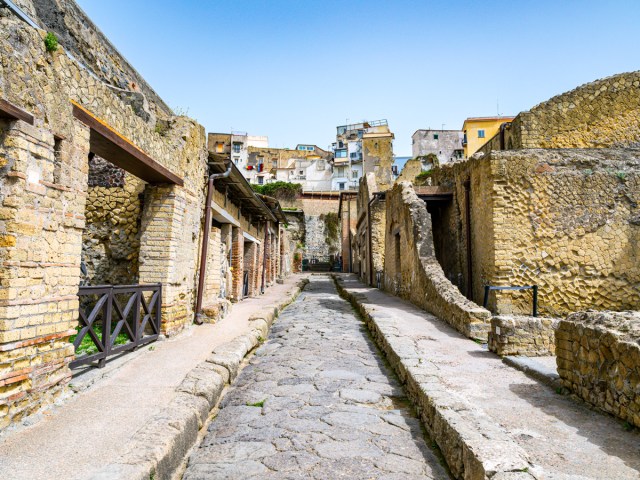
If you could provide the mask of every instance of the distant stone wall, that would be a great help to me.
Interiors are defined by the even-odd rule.
[[[559,320],[550,318],[502,315],[493,317],[491,321],[491,328],[488,338],[488,346],[490,350],[502,356],[511,355],[540,356],[555,355],[555,333]]]
[[[122,186],[89,186],[86,207],[86,226],[83,232],[82,251],[82,259],[88,271],[87,279],[90,285],[116,284],[125,285],[138,283],[138,270],[140,246],[140,226],[142,206],[141,198],[146,183],[128,173],[125,179],[124,171],[113,167],[102,171],[110,170],[117,173],[116,181],[102,181],[93,183],[122,183]],[[119,179],[122,171],[122,180]]]
[[[506,131],[503,139],[504,149],[537,148],[587,148],[640,147],[640,70],[607,77],[578,87],[573,90],[554,97],[518,115]],[[480,150],[486,153],[491,150],[501,150],[500,139],[498,134]]]
[[[410,183],[401,182],[386,193],[386,227],[384,269],[384,290],[408,300],[444,320],[466,336],[473,338],[487,339],[491,314],[463,296],[457,288],[448,281],[435,255],[431,225],[431,219],[423,201],[419,199]]]
[[[466,235],[467,229],[465,184],[469,186],[471,206],[471,253],[473,300],[482,302],[484,285],[510,286],[539,285],[539,312],[556,318],[583,309],[612,310],[636,309],[640,303],[640,265],[636,260],[640,254],[640,153],[634,150],[614,149],[534,150],[496,151],[437,169],[433,173],[434,182],[452,189],[455,198],[448,208],[448,215],[436,231],[450,247],[447,253],[459,256],[456,262],[450,258],[445,267],[449,279],[462,278],[462,291],[466,291],[468,271]],[[528,314],[531,310],[531,292],[491,292],[489,304],[491,310],[501,314]]]
[[[397,180],[399,182],[403,181],[414,182],[416,178],[422,171],[422,162],[418,159],[414,158],[408,160],[405,164]]]
[[[561,320],[556,335],[556,347],[558,372],[565,387],[589,403],[640,428],[640,312],[580,312],[568,316],[566,320]]]

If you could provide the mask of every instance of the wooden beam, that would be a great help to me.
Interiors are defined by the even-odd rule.
[[[31,125],[34,125],[34,116],[31,114],[20,108],[1,98],[0,99],[0,118],[6,118],[12,120],[21,120]]]
[[[115,131],[105,123],[78,104],[72,101],[74,117],[86,124],[90,129],[90,151],[143,180],[152,184],[168,183],[183,186],[183,179],[179,177],[157,162],[127,139]]]

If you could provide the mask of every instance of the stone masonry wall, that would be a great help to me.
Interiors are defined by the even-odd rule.
[[[558,371],[565,387],[589,403],[626,421],[630,424],[640,428],[640,312],[580,312],[568,316],[566,320],[561,320],[556,335],[556,347]]]
[[[81,252],[88,190],[89,128],[73,117],[70,99],[76,102],[165,167],[183,178],[184,186],[147,186],[145,193],[140,232],[139,279],[142,283],[163,282],[163,333],[173,334],[192,321],[193,295],[204,192],[207,155],[203,129],[192,120],[182,117],[170,118],[162,134],[156,131],[155,124],[135,114],[130,104],[101,81],[91,76],[64,52],[63,46],[53,53],[46,52],[42,33],[1,9],[0,22],[0,97],[30,112],[35,118],[35,126],[20,121],[0,123],[0,227],[2,270],[0,277],[0,428],[23,418],[59,396],[70,377],[69,363],[74,357],[73,346],[67,341],[77,326]]]
[[[459,218],[465,212],[463,183],[468,180],[471,185],[472,219],[473,299],[482,300],[482,287],[487,284],[500,286],[537,284],[539,288],[539,312],[556,318],[581,309],[615,310],[636,309],[640,303],[640,250],[640,154],[634,150],[589,149],[492,151],[489,155],[479,155],[467,161],[439,168],[434,173],[434,179],[438,184],[450,187],[454,190],[453,214],[450,237],[453,241],[458,237],[459,266],[466,266],[466,249],[454,226],[466,224],[466,218]],[[531,309],[531,292],[492,292],[489,305],[497,313],[527,314]]]
[[[384,268],[384,286],[385,290],[408,300],[444,320],[466,336],[473,338],[486,339],[489,328],[490,313],[464,297],[456,287],[449,282],[435,256],[431,226],[431,219],[423,201],[419,199],[410,183],[402,182],[395,185],[386,195],[386,228]]]
[[[640,71],[614,75],[580,86],[575,89],[552,98],[518,115],[505,133],[504,144],[505,149],[535,148],[591,148],[640,147]],[[480,151],[500,150],[500,139],[497,135],[487,143]]]
[[[523,316],[500,315],[491,318],[491,328],[488,338],[489,349],[501,356],[513,355],[540,356],[555,355],[555,333],[559,320],[550,318]]]
[[[140,237],[139,232],[141,219],[142,199],[146,183],[130,174],[124,175],[124,171],[117,169],[116,186],[89,186],[85,213],[86,221],[82,244],[82,259],[88,271],[87,280],[90,285],[116,284],[125,285],[138,283],[139,276],[138,271],[139,265]],[[109,182],[93,182],[104,184],[109,185]],[[121,181],[119,178],[119,172],[123,173]]]

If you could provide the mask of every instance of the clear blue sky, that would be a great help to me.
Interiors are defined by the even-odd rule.
[[[271,146],[293,146],[298,143],[315,143],[324,148],[334,139],[337,124],[386,118],[396,136],[394,149],[397,156],[411,155],[411,135],[418,128],[460,128],[465,117],[495,115],[498,101],[500,114],[515,114],[553,96],[590,81],[616,73],[640,69],[640,0],[435,1],[385,0],[263,0],[208,1],[78,0],[79,4],[170,106],[186,110],[210,131],[242,130],[257,135],[269,135]]]

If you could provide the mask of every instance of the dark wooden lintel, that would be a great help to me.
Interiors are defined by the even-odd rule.
[[[145,181],[152,184],[167,183],[182,186],[183,180],[149,156],[124,137],[113,130],[105,123],[73,101],[73,116],[90,127],[90,151]]]
[[[5,118],[12,120],[21,120],[31,125],[34,125],[34,120],[35,120],[33,115],[20,108],[1,98],[0,99],[0,117]]]

